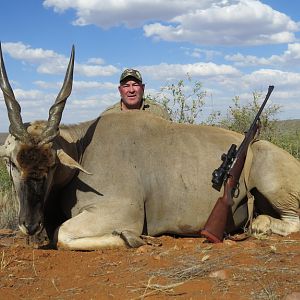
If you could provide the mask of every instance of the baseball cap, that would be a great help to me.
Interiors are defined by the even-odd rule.
[[[122,82],[125,78],[130,77],[132,77],[136,79],[141,82],[142,82],[142,77],[139,71],[134,69],[125,69],[122,73],[120,78],[120,82]]]

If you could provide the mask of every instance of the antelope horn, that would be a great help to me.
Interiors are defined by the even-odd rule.
[[[0,44],[0,86],[3,93],[4,98],[6,105],[8,113],[8,117],[10,122],[9,131],[11,134],[21,141],[25,143],[29,142],[30,138],[28,133],[23,123],[21,115],[21,108],[19,104],[15,98],[14,94],[9,82],[4,64],[2,52],[1,43]]]
[[[70,96],[72,88],[73,77],[74,61],[75,49],[73,44],[71,54],[63,85],[54,103],[51,107],[49,111],[49,115],[47,125],[41,134],[41,140],[40,145],[48,143],[54,139],[58,135],[59,131],[59,126],[67,98]]]

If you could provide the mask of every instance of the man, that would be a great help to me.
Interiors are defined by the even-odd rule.
[[[142,76],[138,70],[130,69],[125,69],[121,75],[120,80],[120,84],[118,88],[121,98],[120,102],[119,102],[105,110],[102,115],[114,112],[122,111],[126,111],[134,109],[148,111],[167,120],[171,119],[167,111],[162,106],[155,102],[144,98],[144,93],[145,85],[142,81]]]

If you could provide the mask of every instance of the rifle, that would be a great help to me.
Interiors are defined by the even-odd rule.
[[[212,187],[219,191],[224,183],[224,189],[223,196],[218,199],[204,227],[201,231],[201,235],[205,237],[209,241],[215,243],[223,242],[225,228],[230,211],[233,204],[233,198],[238,190],[239,180],[241,174],[245,163],[248,147],[255,137],[259,127],[259,118],[275,86],[269,86],[267,95],[249,129],[245,134],[244,138],[238,149],[236,144],[232,144],[226,155],[224,152],[221,157],[222,163],[219,168],[214,170],[212,174]]]

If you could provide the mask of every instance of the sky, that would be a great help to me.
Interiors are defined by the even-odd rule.
[[[162,87],[186,79],[188,75],[195,81],[201,82],[203,90],[207,93],[204,113],[215,111],[226,112],[235,96],[239,96],[243,104],[251,101],[253,92],[266,93],[269,85],[276,86],[268,103],[280,105],[279,119],[300,119],[300,1],[270,0],[125,0],[26,0],[2,0],[0,14],[0,38],[7,74],[15,95],[22,108],[22,117],[24,122],[36,120],[47,119],[50,106],[54,103],[63,81],[72,46],[75,45],[75,57],[74,80],[72,93],[67,102],[63,115],[62,123],[72,124],[96,118],[103,110],[119,101],[118,85],[121,72],[126,68],[134,68],[141,71],[146,86],[146,94],[158,95]],[[0,132],[7,132],[9,124],[6,107],[1,92],[0,99]]]

